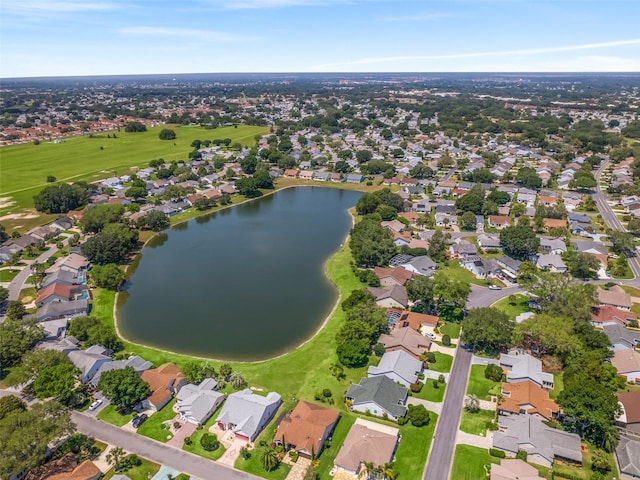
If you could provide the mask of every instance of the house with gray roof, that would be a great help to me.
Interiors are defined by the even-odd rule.
[[[152,363],[138,356],[132,356],[125,360],[118,360],[105,363],[101,365],[92,378],[91,381],[92,385],[97,385],[101,377],[101,375],[108,371],[123,369],[131,366],[140,376],[145,371],[153,367]]]
[[[70,352],[79,350],[79,341],[72,336],[67,336],[62,338],[48,338],[38,344],[36,348],[42,349],[58,351],[68,355]]]
[[[501,269],[500,265],[495,260],[482,258],[477,255],[471,255],[464,258],[460,259],[460,265],[467,270],[474,274],[477,278],[484,279],[497,274],[500,273]]]
[[[475,245],[466,241],[460,240],[456,243],[455,243],[449,247],[449,251],[452,256],[457,258],[466,257],[470,255],[477,255],[477,249]]]
[[[477,237],[478,244],[480,248],[484,251],[491,250],[502,250],[502,248],[499,237],[495,235],[487,234],[482,234]]]
[[[616,456],[621,474],[625,474],[633,478],[640,478],[640,440],[623,435],[621,435],[620,439],[615,451]]]
[[[199,385],[189,384],[183,386],[177,393],[177,407],[181,419],[194,424],[204,424],[211,416],[224,400],[225,395],[216,391],[217,385],[217,380],[210,378],[205,378]]]
[[[555,273],[567,273],[567,267],[560,255],[550,254],[543,254],[538,256],[536,263],[536,266],[540,269],[544,270],[548,270]]]
[[[408,392],[407,388],[395,382],[385,375],[366,378],[362,378],[358,384],[352,384],[345,394],[345,397],[351,404],[350,410],[361,412],[368,412],[376,416],[382,417],[385,413],[389,419],[396,421],[400,418],[405,416],[407,409],[405,405],[407,400]]]
[[[405,287],[401,285],[393,285],[384,288],[372,287],[368,287],[368,291],[375,297],[376,303],[379,306],[387,308],[406,308],[409,301],[407,292]]]
[[[59,283],[70,286],[77,285],[81,283],[80,278],[77,272],[73,272],[68,270],[63,270],[61,269],[46,275],[42,281],[41,289],[45,288],[53,283]]]
[[[36,313],[31,316],[35,317],[40,322],[56,319],[64,318],[69,319],[78,316],[86,316],[89,311],[89,305],[88,300],[85,299],[81,300],[76,300],[65,302],[56,302],[48,303],[38,309]]]
[[[352,173],[353,174],[349,174],[345,175],[345,177],[344,181],[348,183],[353,183],[357,184],[362,183],[363,179],[364,181],[364,177],[362,174],[358,174]]]
[[[554,238],[540,237],[540,244],[541,252],[544,254],[560,255],[567,251],[567,247],[565,243],[562,239],[558,238]]]
[[[394,381],[402,384],[408,387],[412,384],[416,383],[418,379],[418,374],[422,372],[423,368],[423,362],[413,357],[407,353],[401,350],[397,350],[385,353],[377,366],[368,366],[368,378],[384,375]]]
[[[627,329],[617,323],[613,323],[602,326],[603,331],[610,341],[614,351],[629,349],[633,349],[640,346],[640,332]]]
[[[253,442],[259,434],[266,426],[275,414],[282,402],[280,395],[275,392],[269,392],[266,397],[253,393],[249,388],[229,395],[216,421],[219,427],[225,430],[230,429],[234,432],[236,436],[247,440]]]
[[[100,345],[95,345],[85,350],[76,350],[68,352],[68,356],[72,363],[80,370],[81,374],[80,379],[82,383],[87,383],[91,381],[100,368],[104,365],[113,362],[112,358],[105,354],[109,351]]]
[[[555,460],[576,464],[582,464],[581,438],[576,434],[547,427],[540,419],[533,415],[519,414],[508,416],[499,416],[499,431],[494,432],[493,441],[493,448],[499,449],[515,456],[521,449],[528,453],[527,461],[550,468]]]
[[[408,262],[401,265],[400,266],[418,275],[431,276],[435,273],[435,271],[438,267],[437,263],[433,261],[430,257],[425,255],[419,256],[413,258]]]
[[[514,383],[529,380],[533,382],[542,388],[549,389],[554,389],[554,379],[552,374],[548,373],[542,372],[542,366],[541,361],[528,354],[514,355],[501,354],[499,361],[500,366],[508,371],[507,378],[507,383]]]
[[[511,257],[507,255],[503,255],[496,260],[498,264],[502,269],[503,273],[510,278],[514,279],[517,278],[517,275],[522,262]]]

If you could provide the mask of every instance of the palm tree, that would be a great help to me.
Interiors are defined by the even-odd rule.
[[[268,447],[263,450],[260,458],[263,468],[267,471],[272,471],[277,467],[279,463],[279,459],[277,453],[274,448]]]
[[[125,451],[120,447],[113,447],[109,452],[106,457],[106,459],[109,464],[114,466],[117,472],[120,468],[120,462],[124,459],[125,455]]]

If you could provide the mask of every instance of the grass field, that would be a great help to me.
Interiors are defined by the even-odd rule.
[[[221,408],[220,406],[205,424],[203,428],[194,432],[191,436],[192,444],[183,446],[182,449],[191,453],[213,460],[217,460],[224,454],[225,450],[224,446],[221,443],[218,449],[212,451],[208,451],[203,448],[200,443],[200,440],[204,433],[208,432],[209,428],[214,424]]]
[[[422,389],[419,393],[413,393],[411,394],[417,398],[429,401],[436,402],[442,402],[443,400],[446,389],[446,384],[438,384],[438,388],[434,387],[432,379],[426,379]]]
[[[445,322],[440,328],[440,333],[443,335],[447,334],[452,339],[459,339],[460,329],[461,328],[460,323],[450,322]]]
[[[117,412],[115,407],[113,404],[109,404],[97,414],[97,418],[101,420],[116,426],[121,427],[129,422],[133,417],[133,413],[125,415],[121,415],[121,414]]]
[[[163,428],[163,422],[173,419],[177,414],[173,411],[173,405],[176,403],[176,399],[173,400],[160,410],[149,417],[138,429],[138,433],[163,443],[167,442],[173,436],[168,429]]]
[[[508,297],[503,298],[494,304],[493,307],[504,312],[513,320],[519,315],[530,310],[528,307],[529,298],[527,296],[520,294],[515,294],[515,305],[511,305]]]
[[[20,269],[2,269],[4,270],[0,270],[0,282],[10,282],[20,273]]]
[[[160,465],[154,463],[145,459],[141,459],[141,465],[130,469],[124,472],[115,472],[114,468],[110,469],[103,478],[106,480],[111,479],[114,475],[119,474],[124,474],[132,480],[147,480],[153,477],[160,469]]]
[[[147,132],[135,133],[117,132],[117,138],[107,138],[107,133],[69,138],[58,144],[44,142],[39,145],[25,144],[3,147],[0,151],[2,162],[2,179],[0,185],[0,215],[19,213],[32,213],[32,199],[46,184],[46,177],[53,174],[59,182],[84,180],[91,181],[128,172],[132,166],[147,166],[150,160],[163,157],[166,161],[179,160],[187,160],[193,140],[232,138],[232,144],[237,142],[245,146],[255,145],[255,136],[268,133],[268,127],[261,127],[240,125],[236,128],[228,127],[207,130],[200,127],[184,126],[171,127],[176,131],[177,137],[175,141],[163,141],[158,138],[159,131],[167,126],[152,127]],[[15,220],[3,221],[9,230],[15,227]]]
[[[436,363],[429,363],[429,369],[438,372],[450,372],[453,361],[453,356],[449,355],[438,352],[434,352],[436,359]]]
[[[496,414],[494,411],[484,410],[480,410],[476,413],[472,413],[464,409],[462,413],[462,417],[460,426],[460,430],[469,434],[485,436],[487,429],[487,423],[492,421]]]
[[[492,463],[498,464],[500,460],[489,455],[488,450],[482,448],[465,445],[457,445],[456,448],[453,463],[452,473],[450,478],[457,480],[481,480],[487,478],[487,470],[485,467],[489,468]]]
[[[475,394],[480,400],[490,400],[490,391],[495,387],[501,385],[486,378],[484,376],[485,365],[472,365],[469,380],[467,391],[468,395]]]

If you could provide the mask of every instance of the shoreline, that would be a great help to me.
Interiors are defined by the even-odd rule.
[[[274,360],[283,357],[308,344],[325,328],[339,306],[342,299],[341,293],[336,282],[329,275],[327,270],[328,262],[346,247],[350,236],[350,231],[355,224],[355,217],[351,211],[352,207],[346,210],[351,219],[351,226],[339,248],[330,254],[324,262],[322,268],[324,275],[336,289],[338,294],[333,306],[322,322],[312,335],[299,344],[285,352],[265,359],[257,360],[242,360],[224,359],[208,357],[186,353],[177,352],[163,348],[137,342],[127,339],[120,330],[117,312],[118,301],[121,291],[115,292],[112,314],[114,328],[118,338],[129,344],[173,355],[178,355],[200,360],[219,362],[227,362],[239,364],[258,364]],[[301,187],[340,188],[321,185],[312,185],[302,184],[300,185],[288,185],[271,190],[259,197],[246,199],[235,204],[226,205],[213,212],[204,211],[201,215],[182,220],[169,227],[169,229],[204,215],[214,213],[266,197],[288,189]],[[144,247],[155,237],[166,230],[154,233],[150,238],[146,240],[142,247],[125,269],[125,274],[129,273],[129,269],[140,256]]]

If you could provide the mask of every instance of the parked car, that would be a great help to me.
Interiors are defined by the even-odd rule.
[[[94,410],[100,405],[104,402],[103,401],[102,399],[97,399],[90,405],[89,410]]]
[[[148,415],[143,413],[139,415],[135,415],[132,421],[132,426],[137,429],[138,428],[147,420],[148,416]]]
[[[435,334],[431,332],[427,332],[426,334],[425,332],[425,337],[426,336],[431,339],[434,340],[436,339],[436,335]]]
[[[501,290],[501,287],[497,286],[492,284],[491,286],[490,284],[488,288],[492,290]]]

